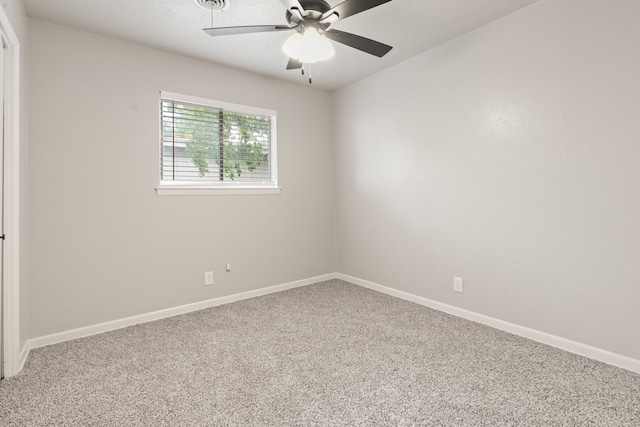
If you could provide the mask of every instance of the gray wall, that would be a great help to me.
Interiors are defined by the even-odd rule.
[[[203,300],[303,279],[335,271],[335,225],[330,140],[322,129],[313,132],[309,125],[330,123],[330,94],[304,86],[291,84],[59,26],[32,20],[30,66],[30,225],[31,263],[30,337],[36,337]],[[158,183],[158,103],[161,90],[277,110],[280,196],[156,196],[154,188]],[[204,287],[204,271],[214,270],[216,286]],[[232,262],[233,272],[224,273],[224,262]]]
[[[640,96],[640,1],[543,0],[500,20],[335,93],[334,108],[338,193],[337,227],[339,272],[634,358],[640,359],[639,315],[640,311],[640,125],[638,103]],[[465,279],[464,294],[452,293],[452,276]]]

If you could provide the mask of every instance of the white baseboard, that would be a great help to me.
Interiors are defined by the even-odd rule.
[[[225,304],[278,292],[336,278],[336,274],[332,273],[287,283],[245,292],[198,302],[148,313],[67,331],[35,338],[28,340],[21,354],[20,370],[25,362],[30,350],[41,347],[79,338],[98,334],[139,324],[162,319]]]
[[[477,313],[405,292],[351,276],[339,273],[332,273],[297,281],[185,305],[140,315],[36,338],[28,340],[26,344],[20,353],[19,366],[21,370],[27,359],[30,350],[41,347],[152,321],[243,300],[332,279],[338,278],[356,285],[428,307],[517,335],[567,351],[635,372],[640,373],[640,360],[635,359],[584,344]]]
[[[466,319],[514,334],[570,352],[635,372],[640,373],[640,360],[635,359],[581,343],[501,320],[429,299],[344,274],[339,273],[335,276],[340,279],[360,286],[422,305]]]

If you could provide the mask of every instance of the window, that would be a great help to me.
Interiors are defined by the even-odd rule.
[[[160,174],[160,185],[157,189],[158,195],[187,194],[247,194],[262,193],[275,194],[280,193],[277,184],[276,134],[276,111],[219,102],[161,91],[160,108],[161,129]]]

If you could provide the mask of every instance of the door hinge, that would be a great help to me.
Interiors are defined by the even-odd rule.
[[[3,240],[5,240],[5,234],[1,234],[3,235],[0,235],[0,239]]]

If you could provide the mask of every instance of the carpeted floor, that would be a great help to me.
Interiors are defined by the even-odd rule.
[[[21,375],[0,382],[0,425],[5,426],[401,426],[640,426],[640,375],[337,280],[325,282],[34,350]]]

